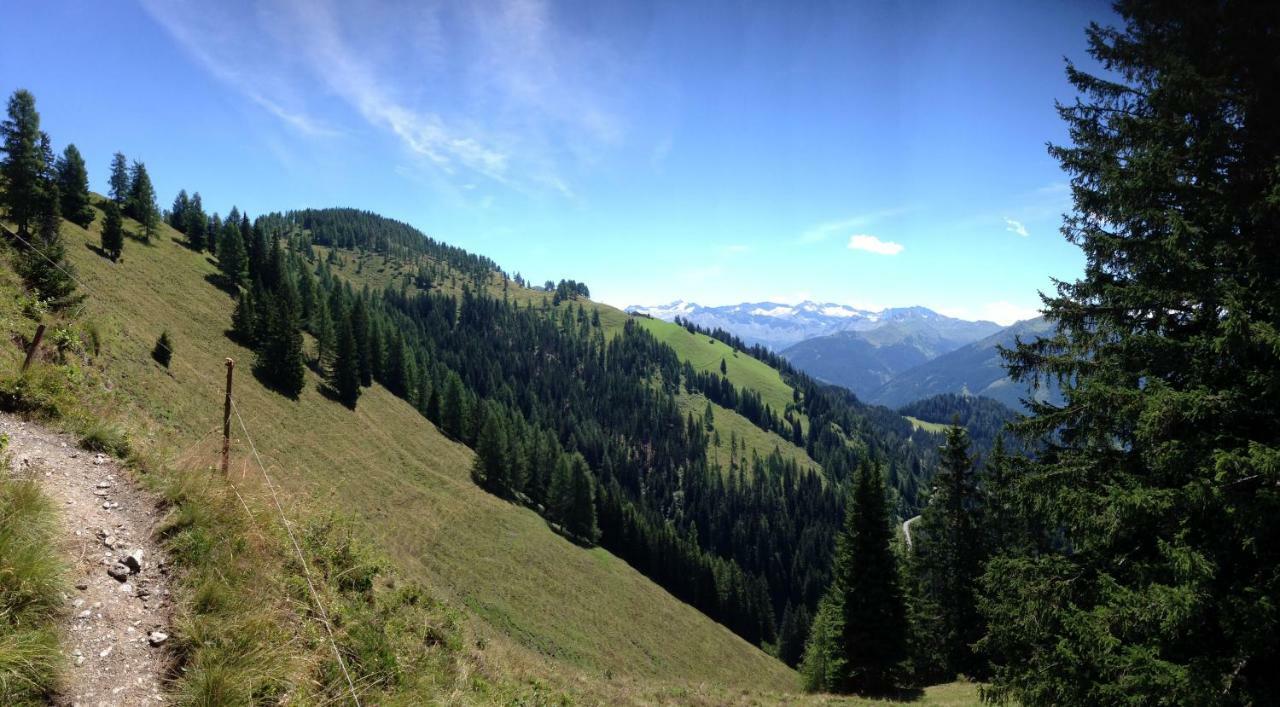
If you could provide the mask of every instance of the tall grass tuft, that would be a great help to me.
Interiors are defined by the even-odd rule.
[[[34,481],[12,477],[8,470],[8,460],[6,455],[0,464],[0,524],[0,704],[43,704],[56,682],[61,662],[56,628],[63,580],[63,569],[54,542],[57,521],[54,508]],[[0,450],[7,445],[7,439],[0,436]]]

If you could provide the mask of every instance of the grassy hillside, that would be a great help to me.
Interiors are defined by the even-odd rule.
[[[100,329],[103,363],[124,399],[155,421],[151,435],[190,455],[213,449],[220,424],[223,357],[237,359],[236,401],[263,459],[286,490],[288,504],[331,508],[367,521],[358,526],[410,578],[421,581],[447,599],[465,605],[489,627],[489,639],[516,659],[535,662],[547,658],[597,677],[608,674],[675,681],[706,681],[769,690],[793,689],[795,673],[671,596],[603,549],[583,550],[553,533],[536,514],[482,492],[469,479],[472,451],[448,440],[407,404],[378,387],[366,392],[354,414],[318,393],[314,375],[296,403],[266,390],[250,376],[251,354],[225,337],[233,300],[210,282],[216,266],[209,256],[188,251],[166,227],[151,246],[129,239],[122,262],[114,264],[95,253],[101,217],[87,233],[69,223],[64,230],[69,258],[92,293],[86,308]],[[147,356],[158,334],[166,328],[174,342],[174,367],[165,371]],[[246,473],[246,439],[236,438],[233,475]]]
[[[718,372],[722,360],[726,363],[727,377],[736,387],[756,390],[761,394],[763,401],[771,406],[776,413],[782,414],[793,401],[793,390],[782,378],[779,372],[762,362],[744,353],[738,353],[724,343],[710,337],[691,333],[684,328],[673,323],[646,317],[634,317],[637,322],[675,350],[682,360],[688,361],[697,370]]]
[[[737,439],[740,448],[737,452],[739,461],[751,459],[753,454],[764,458],[777,449],[784,459],[792,460],[801,468],[812,468],[820,471],[821,467],[812,461],[804,449],[783,438],[774,432],[763,430],[737,412],[712,404],[713,425],[719,436],[708,449],[708,460],[728,470],[730,466],[732,441]],[[708,400],[701,394],[681,393],[676,397],[682,414],[691,414],[697,419],[703,419]],[[745,453],[740,449],[744,442],[746,446]]]

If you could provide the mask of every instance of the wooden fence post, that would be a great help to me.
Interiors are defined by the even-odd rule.
[[[29,367],[42,340],[46,327],[42,322],[38,326],[33,339],[27,351],[25,359],[22,365],[21,372],[25,373]]]
[[[223,442],[221,460],[221,469],[223,476],[227,475],[229,467],[229,460],[232,402],[232,386],[234,366],[234,360],[227,357],[225,361],[226,371],[226,388],[223,419]]]

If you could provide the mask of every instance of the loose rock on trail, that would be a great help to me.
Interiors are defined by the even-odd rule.
[[[13,474],[37,480],[60,514],[62,531],[61,546],[69,571],[63,642],[66,668],[54,702],[59,705],[159,705],[167,703],[161,686],[171,661],[166,651],[173,612],[167,566],[152,534],[162,516],[154,499],[136,486],[114,458],[78,449],[75,438],[10,415],[0,415],[0,434],[7,434]]]

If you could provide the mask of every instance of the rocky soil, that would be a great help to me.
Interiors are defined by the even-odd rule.
[[[166,649],[172,616],[167,567],[153,534],[161,515],[155,500],[136,486],[114,458],[78,449],[75,438],[8,415],[0,415],[0,433],[8,435],[12,473],[37,479],[61,512],[64,533],[62,545],[70,570],[66,612],[67,624],[63,640],[67,668],[54,703],[60,705],[157,705],[166,703],[162,687],[170,662]]]

